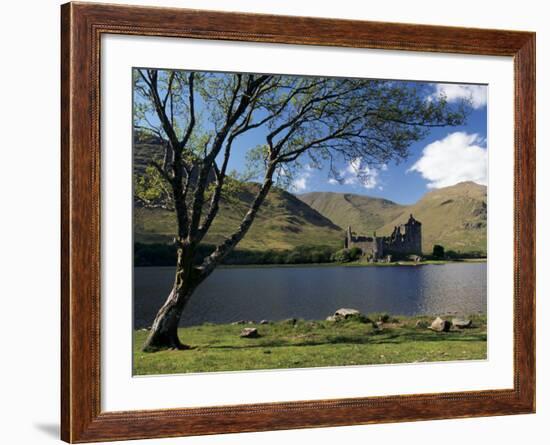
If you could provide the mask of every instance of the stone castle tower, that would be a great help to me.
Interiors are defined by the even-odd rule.
[[[407,222],[395,227],[390,236],[381,237],[377,237],[375,232],[372,237],[353,234],[350,226],[348,226],[344,243],[345,248],[357,247],[361,249],[364,255],[376,260],[388,255],[409,255],[411,254],[422,255],[422,224],[417,220],[411,214]]]

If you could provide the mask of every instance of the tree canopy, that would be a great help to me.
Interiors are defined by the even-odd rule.
[[[273,184],[287,185],[305,162],[312,168],[327,166],[330,177],[341,181],[337,166],[342,160],[356,166],[358,178],[366,180],[369,170],[361,165],[372,167],[407,158],[409,146],[424,137],[431,127],[458,125],[464,121],[467,108],[463,102],[451,108],[444,97],[432,98],[426,84],[382,80],[255,74],[199,72],[148,69],[135,69],[133,74],[134,90],[134,135],[148,135],[164,148],[159,155],[151,156],[147,168],[135,174],[135,198],[142,206],[162,206],[175,212],[177,223],[175,238],[177,261],[174,288],[157,315],[143,350],[150,350],[160,347],[183,347],[177,336],[177,328],[182,311],[195,289],[234,248],[246,234]],[[201,256],[198,248],[218,214],[222,197],[229,198],[243,180],[254,180],[260,183],[255,196],[237,228],[207,254]],[[245,145],[247,170],[234,174],[228,172],[229,160],[236,149],[241,150]]]
[[[338,161],[352,162],[356,165],[376,166],[405,158],[412,143],[424,137],[431,127],[457,125],[463,122],[466,114],[464,102],[451,108],[444,97],[428,99],[427,84],[383,80],[313,77],[278,75],[213,73],[143,69],[135,69],[134,74],[134,126],[136,130],[156,136],[165,148],[161,159],[150,159],[150,168],[136,179],[136,197],[145,205],[162,205],[175,211],[178,219],[178,238],[197,243],[203,239],[218,212],[220,196],[231,192],[237,183],[231,179],[255,179],[262,183],[258,196],[260,202],[273,182],[287,187],[297,170],[305,163],[313,167],[328,165],[329,176],[339,181]],[[242,136],[253,132],[259,143],[247,149],[247,170],[239,175],[228,173],[227,168],[232,152]],[[368,169],[357,168],[357,176],[367,181]]]

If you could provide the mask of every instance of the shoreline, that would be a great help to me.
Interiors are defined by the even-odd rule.
[[[309,263],[287,264],[224,264],[217,267],[221,268],[285,268],[332,267],[411,267],[416,267],[430,265],[442,265],[455,263],[460,264],[486,263],[488,259],[484,258],[478,259],[446,260],[429,260],[420,262],[406,261],[400,261],[388,263],[349,262],[343,263],[334,262],[326,263]],[[157,266],[160,267],[167,267],[165,266]]]
[[[432,320],[438,317],[445,319],[460,318],[464,317],[468,318],[479,319],[486,321],[487,317],[487,312],[479,311],[464,313],[456,311],[450,312],[446,312],[426,313],[410,315],[398,314],[393,314],[383,311],[371,311],[373,312],[363,314],[373,321],[376,321],[380,316],[385,314],[391,319],[397,319],[401,321],[408,322],[420,320]],[[189,329],[205,327],[237,325],[243,327],[262,327],[261,320],[236,320],[238,321],[220,322],[203,321],[202,323],[182,326],[178,326],[178,329]],[[286,323],[292,320],[302,323],[321,323],[328,320],[324,319],[294,318],[283,318],[281,319],[270,319],[268,324],[277,324]],[[139,331],[144,332],[149,330],[149,326],[134,327],[133,332]]]
[[[308,263],[286,264],[284,263],[278,264],[222,264],[216,267],[225,269],[238,268],[306,268],[347,267],[415,267],[431,265],[460,264],[466,264],[487,263],[487,258],[468,258],[470,259],[446,260],[428,260],[420,262],[406,261],[400,261],[388,263],[349,262],[343,263],[334,262],[324,263]],[[170,268],[175,266],[158,265],[150,265],[146,266],[134,266],[134,268],[151,268],[155,267]]]

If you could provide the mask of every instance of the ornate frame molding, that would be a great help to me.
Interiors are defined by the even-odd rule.
[[[61,369],[61,437],[68,442],[84,442],[345,425],[450,418],[531,413],[535,410],[535,50],[535,33],[523,32],[266,15],[69,2],[61,7],[61,105],[62,187],[61,300]],[[514,389],[501,390],[255,404],[218,407],[119,412],[101,412],[100,405],[100,134],[100,62],[102,34],[119,34],[333,46],[507,56],[514,57],[515,77],[515,138],[514,367]]]

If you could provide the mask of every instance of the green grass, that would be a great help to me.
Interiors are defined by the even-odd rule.
[[[294,324],[287,322],[277,322],[266,325],[252,324],[243,325],[211,324],[178,329],[181,342],[191,345],[193,349],[184,351],[168,350],[151,353],[142,352],[141,347],[147,335],[146,331],[134,331],[134,375],[168,374],[179,373],[316,367],[465,360],[486,359],[486,316],[477,315],[471,317],[474,323],[473,328],[445,333],[437,333],[425,328],[416,328],[416,320],[431,321],[432,317],[398,317],[376,329],[372,324],[355,321],[332,322],[299,320]],[[244,327],[257,327],[261,336],[257,338],[240,338],[239,334]]]

